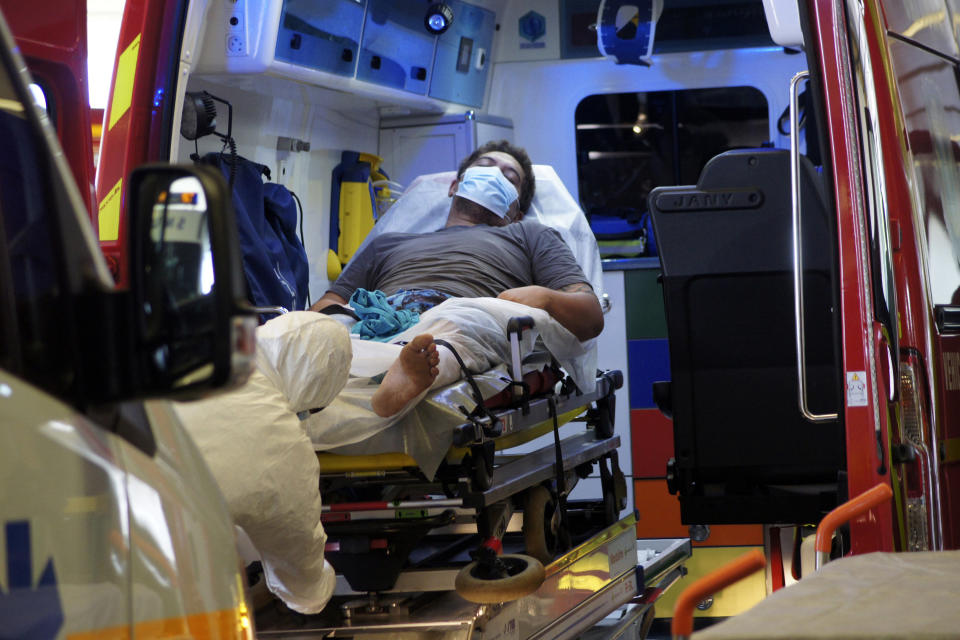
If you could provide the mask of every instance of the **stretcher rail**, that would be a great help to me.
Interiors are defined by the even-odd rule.
[[[496,473],[497,483],[484,491],[466,493],[463,498],[464,506],[481,508],[505,499],[527,488],[555,477],[555,446],[551,444],[536,451],[518,458],[498,467]],[[594,460],[617,449],[620,443],[619,436],[598,440],[592,432],[582,432],[562,440],[563,460],[563,471],[574,469],[580,465]]]
[[[552,420],[548,397],[530,399],[525,407],[519,407],[493,412],[500,420],[502,424],[501,438],[525,429],[531,424]],[[596,377],[596,387],[594,391],[568,394],[557,394],[555,397],[558,414],[564,414],[585,406],[591,402],[607,396],[622,385],[622,372],[612,371]],[[453,447],[462,447],[485,441],[486,438],[477,426],[489,421],[483,418],[478,418],[455,427],[453,433]]]

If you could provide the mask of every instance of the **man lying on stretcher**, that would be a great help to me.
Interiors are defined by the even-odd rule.
[[[603,315],[598,299],[570,250],[556,231],[533,220],[522,219],[533,198],[535,187],[532,165],[525,151],[504,141],[486,143],[462,162],[447,194],[453,198],[445,227],[430,234],[383,233],[353,258],[332,287],[311,309],[318,312],[333,304],[346,305],[356,290],[381,291],[389,297],[402,291],[429,291],[428,297],[435,304],[448,297],[494,297],[545,310],[582,342],[598,335],[603,327]],[[452,354],[438,351],[431,335],[422,333],[405,345],[372,397],[373,410],[381,417],[393,416],[428,388],[452,383],[460,373],[456,367],[441,367],[441,358],[453,358]]]
[[[315,451],[354,446],[367,449],[372,438],[404,418],[404,409],[415,410],[417,396],[458,379],[461,370],[451,353],[434,345],[434,335],[454,345],[473,371],[482,371],[510,357],[504,329],[511,315],[537,315],[537,332],[559,361],[583,350],[580,342],[568,346],[570,333],[585,341],[601,332],[603,320],[597,297],[559,233],[532,220],[514,223],[530,205],[534,191],[533,170],[525,153],[504,143],[485,146],[464,162],[447,195],[457,194],[448,214],[446,228],[420,235],[384,233],[354,257],[346,271],[313,309],[346,302],[358,287],[392,293],[400,289],[437,290],[433,303],[452,297],[422,314],[417,322],[400,335],[409,342],[404,347],[371,340],[351,340],[344,326],[332,318],[309,312],[292,312],[268,321],[257,330],[257,369],[243,388],[174,408],[207,462],[226,499],[232,517],[254,547],[243,554],[248,563],[259,557],[267,588],[295,610],[307,614],[319,612],[332,595],[335,573],[324,557],[326,537],[321,520],[320,469]],[[424,444],[426,449],[411,453],[430,478],[450,445],[450,430],[409,433],[401,429],[402,441]],[[596,369],[588,361],[580,368],[591,377]]]

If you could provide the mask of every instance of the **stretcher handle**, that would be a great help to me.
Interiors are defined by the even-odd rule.
[[[815,567],[819,570],[829,559],[833,534],[837,527],[864,514],[869,510],[889,500],[893,494],[890,486],[885,483],[881,483],[830,511],[821,521],[817,528],[815,541],[816,559]]]
[[[519,316],[517,317],[511,317],[508,321],[507,329],[508,334],[519,333],[527,329],[533,328],[535,325],[533,318],[529,316]]]
[[[675,640],[689,638],[693,631],[693,609],[696,604],[725,587],[765,567],[766,560],[762,551],[757,548],[747,553],[700,578],[685,588],[676,601],[671,627],[671,634]]]
[[[536,324],[531,316],[519,316],[517,317],[512,317],[508,320],[507,331],[510,343],[511,353],[513,383],[519,383],[523,381],[522,373],[519,342],[520,338],[524,330],[532,329]]]

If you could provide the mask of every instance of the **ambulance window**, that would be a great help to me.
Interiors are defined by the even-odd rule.
[[[926,237],[930,294],[935,305],[960,305],[960,162],[960,96],[954,64],[916,46],[891,38],[889,43],[892,62],[897,79],[917,185],[918,214]]]
[[[761,0],[667,0],[664,4],[655,32],[654,53],[774,46],[769,33]],[[564,0],[560,3],[561,41],[561,57],[566,58],[598,57],[596,25],[600,0]]]
[[[0,157],[0,306],[0,365],[53,393],[67,389],[75,382],[69,323],[77,321],[62,304],[61,283],[62,266],[60,252],[56,251],[57,215],[48,170],[47,148],[30,103],[34,100],[28,92],[21,92],[9,70],[11,60],[0,50],[0,136],[5,148]]]
[[[686,90],[593,95],[582,99],[575,112],[579,195],[581,204],[599,238],[638,232],[641,217],[647,210],[647,196],[654,187],[697,183],[702,167],[715,155],[731,149],[760,147],[769,139],[769,115],[766,97],[757,88],[742,86]],[[622,244],[612,250],[629,256],[630,248]],[[602,248],[606,258],[616,255]]]

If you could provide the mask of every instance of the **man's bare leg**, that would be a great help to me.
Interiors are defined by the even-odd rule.
[[[391,365],[371,400],[374,412],[381,417],[390,417],[401,411],[409,402],[433,384],[439,372],[438,366],[440,358],[432,336],[427,333],[417,336],[403,347],[397,360]]]

